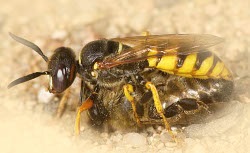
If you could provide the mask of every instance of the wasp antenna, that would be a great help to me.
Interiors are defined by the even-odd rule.
[[[40,48],[38,46],[31,42],[23,38],[17,36],[9,32],[9,34],[13,39],[22,44],[33,49],[35,51],[41,56],[42,56],[43,59],[47,62],[48,62],[48,57],[44,55]]]
[[[24,76],[13,81],[8,85],[8,89],[16,85],[20,84],[24,82],[26,82],[33,79],[38,77],[42,75],[49,75],[49,72],[47,71],[43,72],[37,72]]]

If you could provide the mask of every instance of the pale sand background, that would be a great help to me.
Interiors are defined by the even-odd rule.
[[[35,153],[76,152],[171,152],[177,153],[186,152],[241,153],[250,151],[250,108],[249,80],[249,75],[250,29],[250,4],[249,0],[196,0],[192,1],[184,0],[129,0],[125,1],[109,0],[81,0],[68,1],[64,0],[40,0],[36,1],[26,0],[0,0],[0,64],[1,68],[0,83],[0,153],[24,153],[31,152]],[[206,33],[220,36],[226,39],[224,50],[217,52],[240,78],[236,83],[236,98],[209,123],[189,126],[185,132],[184,142],[181,147],[168,142],[166,133],[157,134],[155,130],[149,128],[154,134],[148,137],[146,133],[137,134],[122,134],[118,132],[108,135],[104,133],[100,134],[84,123],[82,135],[78,141],[73,138],[74,113],[73,108],[74,102],[78,100],[79,80],[74,83],[69,106],[60,120],[55,120],[54,116],[57,106],[56,97],[47,104],[42,104],[42,99],[38,96],[42,89],[47,87],[47,78],[43,77],[9,90],[5,89],[10,81],[18,77],[32,72],[46,70],[46,64],[38,55],[9,38],[8,31],[28,39],[39,45],[48,56],[52,54],[52,50],[61,45],[72,47],[77,53],[84,44],[99,37],[110,37],[138,35],[144,30],[148,30],[153,34],[182,33]]]

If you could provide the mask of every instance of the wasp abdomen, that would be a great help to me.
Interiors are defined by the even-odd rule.
[[[147,59],[148,63],[149,63],[149,67],[153,67],[167,73],[186,77],[191,78],[195,78],[206,79],[210,78],[215,79],[220,79],[232,80],[232,76],[229,70],[225,65],[216,55],[209,51],[206,51],[202,52],[194,53],[187,55],[178,55],[178,53],[168,55],[164,55],[160,57],[151,57]],[[150,51],[149,56],[151,56],[155,53]],[[176,52],[178,51],[174,51],[172,52]]]

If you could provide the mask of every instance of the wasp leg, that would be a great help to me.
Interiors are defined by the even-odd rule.
[[[83,102],[81,106],[78,107],[77,112],[75,123],[75,135],[79,135],[80,133],[80,123],[81,113],[86,110],[90,109],[93,105],[93,102],[91,98],[90,97],[88,98]]]
[[[133,110],[134,116],[139,127],[140,125],[141,127],[141,123],[139,117],[137,113],[135,104],[134,99],[133,95],[132,97],[130,93],[134,92],[133,87],[131,84],[127,84],[123,86],[123,88],[125,96],[127,99],[131,104]]]
[[[154,102],[155,107],[157,111],[162,118],[166,129],[167,129],[168,132],[174,140],[176,143],[177,141],[176,136],[174,135],[168,122],[164,114],[163,108],[161,104],[159,96],[156,88],[151,82],[147,82],[145,86],[146,86],[147,89],[151,90]]]
[[[68,98],[70,94],[70,89],[68,88],[63,95],[62,99],[60,101],[57,111],[56,117],[59,118],[61,117],[65,109],[66,103]]]
[[[80,133],[80,125],[81,113],[86,110],[90,109],[93,105],[92,95],[91,95],[83,102],[82,103],[84,96],[83,98],[85,85],[82,79],[81,83],[80,96],[79,103],[79,107],[77,109],[77,113],[75,123],[75,135],[79,135]]]

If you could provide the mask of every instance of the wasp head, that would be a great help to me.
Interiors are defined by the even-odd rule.
[[[19,78],[15,80],[8,85],[8,89],[14,86],[33,79],[38,77],[42,75],[48,75],[49,77],[49,91],[53,93],[60,93],[67,89],[73,82],[75,78],[77,70],[75,56],[74,52],[69,48],[64,47],[60,47],[56,49],[50,59],[49,60],[47,56],[45,56],[39,47],[33,43],[29,41],[14,35],[10,33],[10,36],[15,40],[21,43],[26,46],[30,47],[31,48],[39,54],[48,64],[48,70],[43,72],[36,72]]]

